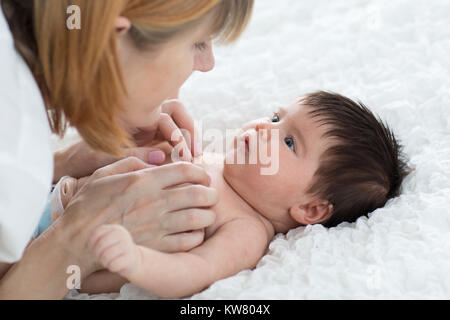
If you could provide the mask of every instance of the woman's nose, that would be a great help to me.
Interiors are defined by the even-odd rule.
[[[195,60],[194,68],[196,71],[205,72],[211,71],[214,68],[215,64],[215,59],[211,43],[205,50],[201,52],[196,55]]]

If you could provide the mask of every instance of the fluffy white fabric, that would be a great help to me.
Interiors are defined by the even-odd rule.
[[[309,1],[287,0],[277,1],[257,0],[254,15],[249,28],[237,44],[216,49],[216,69],[208,74],[195,74],[183,88],[181,97],[196,119],[203,119],[203,128],[237,128],[246,121],[263,116],[270,116],[277,106],[289,103],[300,94],[316,90],[331,90],[362,101],[389,123],[402,141],[411,163],[416,169],[404,182],[402,195],[378,210],[352,224],[344,224],[329,230],[319,226],[300,227],[284,235],[277,235],[254,271],[246,270],[234,276],[217,282],[201,293],[194,295],[192,299],[420,299],[450,298],[450,214],[447,203],[450,190],[450,131],[448,111],[450,104],[450,2],[446,0],[373,0],[323,0]],[[78,299],[148,299],[154,296],[128,283],[118,295],[70,295]]]

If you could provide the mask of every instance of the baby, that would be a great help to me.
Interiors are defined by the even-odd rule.
[[[205,230],[205,240],[201,245],[187,252],[165,253],[135,244],[127,230],[120,225],[103,225],[95,231],[90,242],[99,260],[106,270],[93,274],[82,283],[82,292],[94,293],[118,291],[125,282],[129,281],[163,298],[177,298],[189,296],[206,288],[216,281],[234,275],[242,270],[254,268],[265,252],[274,235],[279,232],[284,233],[299,226],[320,223],[327,227],[333,227],[344,221],[351,222],[384,205],[387,200],[398,195],[401,183],[408,171],[399,144],[390,129],[374,116],[365,106],[340,95],[326,92],[317,92],[302,96],[290,105],[277,111],[272,117],[257,120],[247,123],[234,138],[225,155],[208,155],[210,160],[214,157],[219,161],[204,161],[200,163],[211,177],[211,186],[218,190],[221,199],[212,209],[216,215],[216,221]],[[259,153],[253,154],[262,149],[278,153],[279,167],[275,174],[261,175],[262,164]],[[80,181],[70,179],[63,181],[62,206],[66,205]],[[245,163],[234,162],[240,154],[244,155]],[[266,147],[276,141],[276,150]],[[255,163],[249,163],[251,159],[256,159]],[[257,141],[256,147],[251,141]]]

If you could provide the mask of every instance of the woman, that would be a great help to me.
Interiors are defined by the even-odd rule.
[[[136,242],[163,251],[176,251],[192,249],[203,241],[203,228],[213,223],[214,215],[208,208],[218,202],[216,191],[209,187],[209,177],[202,169],[188,162],[158,167],[150,166],[163,160],[158,152],[153,149],[136,147],[136,141],[150,143],[155,135],[162,134],[167,138],[175,130],[186,129],[194,133],[193,122],[178,105],[176,112],[162,103],[177,91],[193,71],[210,71],[213,67],[212,39],[217,36],[226,43],[235,40],[246,26],[252,10],[253,0],[32,0],[3,0],[0,15],[0,130],[2,134],[0,140],[0,299],[17,298],[62,298],[68,291],[66,284],[68,266],[79,266],[82,280],[100,269],[87,243],[92,230],[104,223],[122,223],[130,232]],[[70,203],[65,212],[47,231],[24,250],[38,222],[49,192],[52,173],[54,182],[64,175],[79,177],[93,174]],[[75,127],[84,141],[54,155],[53,165],[50,143],[50,131],[62,135],[68,125]],[[75,3],[79,6],[81,29],[69,30],[66,26],[68,6]],[[191,156],[184,152],[183,158],[188,161]],[[192,142],[189,149],[196,152]],[[177,141],[187,146],[186,140]]]

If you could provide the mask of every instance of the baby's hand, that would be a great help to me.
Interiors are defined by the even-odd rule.
[[[96,257],[103,267],[126,278],[133,274],[140,262],[140,252],[138,247],[134,242],[129,232],[122,226],[115,224],[117,225],[103,225],[97,228],[94,233],[89,242],[91,247],[93,250]]]

